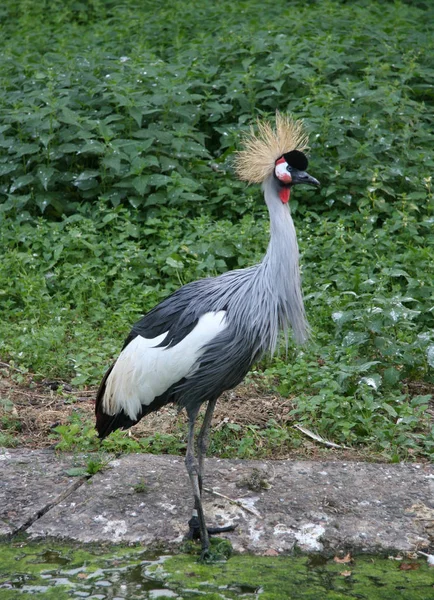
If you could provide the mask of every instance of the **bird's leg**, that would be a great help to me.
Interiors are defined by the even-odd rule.
[[[197,440],[198,458],[198,482],[200,497],[201,498],[202,494],[204,467],[204,461],[208,447],[209,441],[209,432],[212,420],[213,413],[216,405],[217,399],[209,401],[207,407],[203,421]],[[188,537],[191,539],[198,537],[201,533],[199,528],[200,524],[196,503],[191,520],[189,522],[189,532]],[[232,531],[237,527],[232,525],[222,527],[210,527],[206,528],[209,535]]]
[[[202,559],[207,556],[209,549],[209,536],[205,521],[201,500],[201,493],[199,483],[199,472],[198,463],[194,453],[194,434],[195,416],[189,415],[189,424],[187,450],[185,460],[186,467],[189,475],[193,491],[194,499],[194,508],[192,517],[189,522],[189,532],[188,537],[191,539],[196,538],[198,529],[202,546]]]
[[[197,440],[199,475],[199,482],[200,492],[202,493],[204,470],[204,461],[209,443],[209,432],[215,407],[216,405],[217,399],[209,400],[207,407],[201,428]]]

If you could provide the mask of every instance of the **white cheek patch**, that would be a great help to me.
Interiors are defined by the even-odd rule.
[[[276,161],[275,168],[275,173],[277,178],[281,181],[285,183],[290,183],[292,180],[291,176],[287,169],[288,164],[283,157]]]

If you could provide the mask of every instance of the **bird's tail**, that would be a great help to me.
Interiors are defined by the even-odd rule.
[[[96,424],[96,428],[99,438],[102,440],[112,432],[118,429],[127,429],[136,423],[137,423],[137,420],[133,420],[122,410],[116,414],[110,415],[104,412],[103,401],[106,388],[106,383],[114,365],[112,365],[107,371],[103,378],[97,393],[95,406]]]

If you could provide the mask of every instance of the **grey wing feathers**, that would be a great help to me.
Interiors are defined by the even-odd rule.
[[[189,414],[195,413],[203,402],[218,398],[222,392],[233,388],[242,381],[256,359],[253,346],[246,343],[244,338],[235,332],[233,328],[229,327],[208,344],[196,371],[177,386],[176,392],[178,405],[186,409]]]
[[[199,320],[205,313],[225,311],[227,326],[204,346],[204,350],[191,373],[175,383],[160,396],[156,397],[149,405],[142,406],[142,414],[137,419],[171,401],[192,414],[197,412],[203,402],[218,398],[223,391],[233,388],[245,377],[255,359],[262,353],[255,326],[252,331],[252,320],[243,311],[245,296],[250,292],[250,281],[257,267],[244,270],[229,272],[214,278],[199,280],[183,286],[141,318],[133,327],[123,346],[123,350],[138,336],[149,339],[166,334],[159,346],[167,349],[180,343],[196,326]],[[122,414],[118,415],[116,423],[103,423],[102,401],[105,391],[105,378],[98,393],[97,412],[100,416],[102,436],[115,428],[132,426],[133,422]]]
[[[201,281],[197,281],[186,285],[176,291],[142,317],[139,321],[134,324],[130,333],[124,342],[123,349],[138,335],[147,338],[153,338],[158,336],[165,332],[169,332],[163,343],[164,346],[170,345],[174,345],[186,336],[194,327],[197,322],[195,315],[187,310],[195,293],[195,289],[200,286]]]

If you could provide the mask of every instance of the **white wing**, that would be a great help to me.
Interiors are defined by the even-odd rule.
[[[168,331],[155,338],[149,339],[139,335],[130,342],[120,355],[107,379],[103,402],[103,411],[111,416],[123,410],[131,419],[135,420],[140,412],[142,405],[149,405],[157,397],[164,393],[168,388],[181,379],[193,374],[197,367],[205,346],[227,327],[224,311],[206,313],[200,317],[196,326],[184,339],[172,347],[157,347],[167,336]]]

